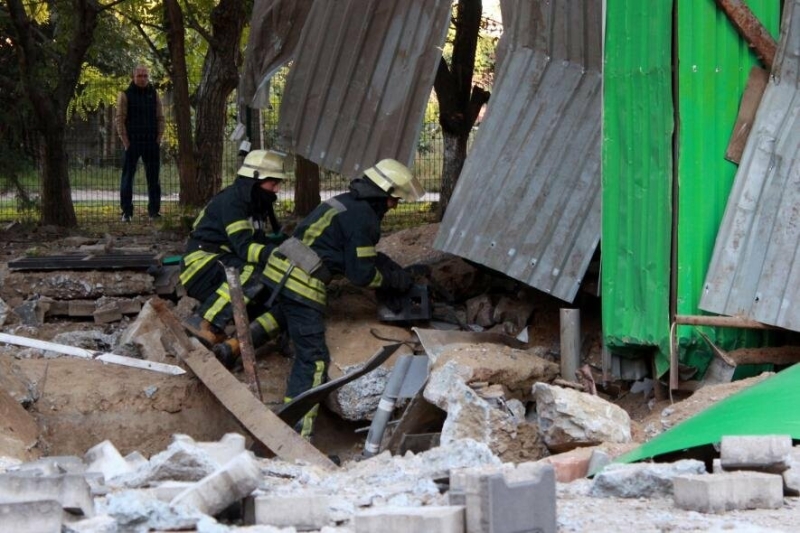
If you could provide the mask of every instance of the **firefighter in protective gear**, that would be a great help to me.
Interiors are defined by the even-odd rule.
[[[400,200],[413,201],[419,199],[425,191],[406,166],[392,159],[384,159],[364,172],[363,176],[352,181],[348,191],[323,202],[298,225],[293,235],[319,257],[322,267],[307,273],[277,248],[271,253],[263,274],[265,282],[273,291],[278,290],[276,307],[285,318],[289,336],[294,344],[295,358],[288,380],[285,398],[287,402],[309,389],[323,383],[326,379],[329,351],[325,341],[324,310],[326,306],[326,287],[333,276],[341,275],[357,286],[396,291],[402,293],[408,291],[413,282],[410,276],[387,257],[377,254],[375,247],[381,237],[380,224],[388,210],[397,206]],[[310,439],[318,407],[316,406],[300,421],[298,430],[304,438]]]
[[[254,343],[262,344],[279,333],[283,320],[282,315],[269,313],[257,306],[263,303],[262,292],[264,288],[261,273],[270,253],[283,238],[273,206],[282,183],[287,177],[284,155],[275,151],[253,150],[246,156],[234,182],[211,199],[195,220],[181,264],[180,279],[188,295],[202,302],[195,313],[184,321],[184,327],[210,348],[225,340],[224,328],[232,320],[233,314],[225,267],[235,267],[240,273],[240,281],[249,311],[259,314],[259,321],[251,329]],[[236,360],[223,360],[223,364],[230,368]],[[271,228],[269,235],[265,227],[268,220]]]

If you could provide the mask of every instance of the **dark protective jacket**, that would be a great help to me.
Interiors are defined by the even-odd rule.
[[[350,191],[336,196],[322,203],[297,226],[293,236],[306,244],[319,256],[330,275],[343,275],[355,285],[373,288],[382,287],[387,281],[376,266],[377,253],[375,247],[380,239],[380,222],[386,211],[386,194],[368,183],[366,187],[357,179]],[[320,309],[326,305],[326,281],[297,268],[292,269],[281,294],[296,301]],[[289,261],[276,249],[270,256],[264,273],[266,283],[274,289],[278,285],[290,266]]]
[[[196,219],[191,232],[184,260],[185,267],[180,277],[184,285],[200,270],[212,260],[222,254],[231,254],[239,261],[222,261],[226,263],[265,263],[274,245],[268,241],[264,228],[266,219],[275,221],[273,203],[276,199],[276,194],[258,188],[258,181],[249,178],[239,177],[229,186],[212,198]],[[277,227],[272,230],[277,233]]]

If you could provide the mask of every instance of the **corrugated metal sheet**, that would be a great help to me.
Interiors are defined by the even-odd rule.
[[[724,14],[713,1],[677,0],[678,108],[680,125],[677,145],[678,203],[675,305],[678,314],[687,315],[699,314],[699,303],[715,240],[736,172],[736,166],[724,159],[750,69],[758,60]],[[680,357],[682,361],[703,370],[710,358],[710,350],[698,336],[694,327],[683,326],[677,329]],[[761,334],[726,328],[705,328],[714,342],[727,349],[761,342]],[[774,32],[778,25],[778,3],[773,0],[748,0],[747,5],[767,28]]]
[[[791,0],[786,3],[780,43],[772,78],[766,89],[731,192],[706,279],[700,306],[704,310],[727,315],[741,316],[800,332],[800,263],[797,259],[800,252],[800,83],[800,0]]]
[[[504,24],[515,28],[516,43],[509,40],[487,112],[461,174],[435,242],[435,247],[487,266],[566,301],[573,301],[600,236],[601,50],[602,0],[557,0],[546,2],[526,2],[509,12],[503,11]],[[534,35],[533,49],[528,39]],[[506,1],[504,8],[515,5]]]
[[[250,23],[250,31],[246,51],[245,64],[238,91],[240,102],[255,108],[268,108],[268,93],[269,81],[278,69],[293,57],[304,24],[311,9],[313,0],[255,0]]]
[[[450,0],[405,0],[397,3],[378,0],[331,0],[314,3],[302,33],[281,105],[278,143],[286,149],[348,177],[354,177],[382,158],[390,157],[411,165],[425,107],[429,97],[449,21]]]
[[[607,0],[606,16],[603,118],[603,199],[601,275],[602,319],[605,343],[613,347],[630,344],[658,346],[668,338],[670,290],[674,110],[672,84],[672,16],[673,0]]]

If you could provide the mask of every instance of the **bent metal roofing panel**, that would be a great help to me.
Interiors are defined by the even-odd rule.
[[[513,29],[503,48],[503,60],[486,114],[467,159],[434,244],[436,248],[472,260],[571,303],[600,238],[601,136],[601,68],[602,0],[557,0],[549,2],[523,3],[503,2],[504,27]]]
[[[733,316],[739,316],[800,332],[800,190],[797,185],[800,174],[800,0],[789,0],[785,5],[779,46],[772,74],[758,110],[728,201],[703,289],[699,307],[706,311]]]
[[[354,178],[382,158],[393,158],[410,165],[414,156],[416,142],[435,75],[449,22],[451,4],[449,0],[409,0],[388,2],[380,0],[347,0],[341,1],[314,2],[302,32],[281,104],[277,143],[287,150],[300,155],[329,170]]]

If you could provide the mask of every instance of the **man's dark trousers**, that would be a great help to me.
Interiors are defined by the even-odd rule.
[[[139,157],[143,161],[147,183],[148,193],[148,213],[151,217],[160,213],[161,189],[159,180],[160,164],[160,148],[157,142],[137,142],[133,141],[125,152],[123,166],[120,191],[121,209],[124,215],[133,216],[133,182]]]

